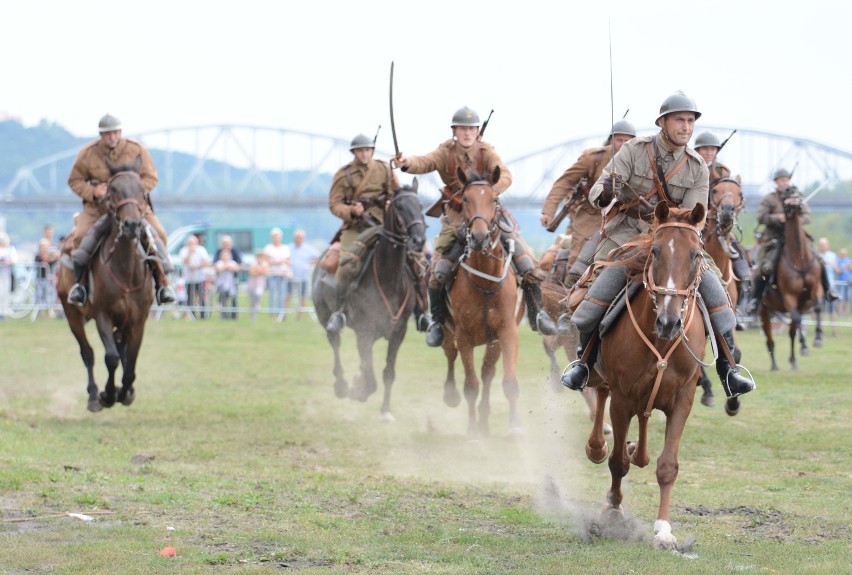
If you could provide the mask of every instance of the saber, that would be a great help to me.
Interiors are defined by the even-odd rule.
[[[400,153],[395,126],[393,100],[393,89],[394,67],[394,63],[392,60],[390,71],[389,101],[390,113],[390,121],[395,153],[394,159],[395,158],[399,157]],[[391,162],[391,166],[394,162],[392,157]]]

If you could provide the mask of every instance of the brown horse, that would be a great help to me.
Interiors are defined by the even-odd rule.
[[[774,287],[767,292],[761,304],[760,315],[762,328],[771,360],[771,371],[777,371],[778,367],[775,357],[775,345],[772,334],[770,313],[790,314],[789,336],[791,345],[789,361],[793,370],[798,369],[795,351],[795,341],[798,333],[802,356],[809,353],[802,327],[802,315],[813,310],[816,322],[815,347],[821,346],[823,334],[821,322],[821,315],[824,292],[821,281],[822,263],[814,252],[800,219],[802,199],[797,196],[784,198],[785,219],[784,243],[776,269]]]
[[[503,361],[503,391],[509,403],[509,421],[510,433],[519,433],[521,428],[518,410],[519,385],[516,374],[519,337],[516,310],[518,298],[518,287],[512,267],[512,253],[504,251],[499,224],[501,213],[498,195],[493,186],[499,179],[501,171],[497,167],[487,180],[477,174],[466,175],[461,169],[457,175],[464,186],[462,194],[462,209],[466,239],[466,250],[460,261],[460,268],[448,293],[450,317],[447,321],[443,347],[448,363],[448,373],[444,388],[444,402],[452,408],[461,402],[455,385],[454,366],[456,355],[460,353],[465,373],[464,393],[468,406],[468,436],[473,439],[489,432],[490,398],[490,385],[496,371],[496,364],[502,353]],[[474,362],[474,347],[486,345],[481,369],[482,393],[477,412],[480,384]]]
[[[738,299],[737,280],[745,280],[735,276],[732,259],[740,257],[729,240],[737,223],[737,217],[744,207],[744,199],[740,185],[735,179],[723,178],[710,190],[710,199],[704,233],[706,241],[706,250],[721,272],[733,309],[737,308]],[[700,381],[703,388],[702,404],[709,406],[715,405],[710,380],[702,368]],[[730,415],[737,415],[739,408],[739,398],[735,397],[727,400],[725,406],[726,412]],[[739,355],[738,350],[734,355]]]
[[[595,385],[598,393],[598,408],[586,449],[588,458],[597,464],[606,459],[608,449],[603,430],[604,402],[611,393],[610,417],[613,429],[613,449],[609,462],[612,482],[607,497],[606,514],[620,518],[623,497],[621,484],[632,463],[643,468],[649,463],[647,426],[653,409],[660,409],[666,416],[665,446],[657,461],[656,475],[660,490],[659,511],[654,527],[656,548],[671,549],[677,544],[669,523],[669,511],[672,489],[678,473],[678,450],[682,434],[693,404],[699,367],[705,351],[705,326],[695,299],[703,265],[701,233],[706,209],[700,204],[692,209],[669,208],[664,201],[655,207],[655,225],[637,242],[644,257],[630,260],[631,281],[645,284],[601,343],[601,361],[595,366],[606,383],[601,385],[591,378],[589,385]],[[637,445],[626,441],[633,416],[639,417],[639,437]]]
[[[103,202],[107,212],[112,216],[111,231],[99,250],[93,255],[89,275],[89,299],[82,308],[67,303],[67,295],[75,280],[73,271],[63,264],[60,271],[57,290],[70,328],[79,345],[82,359],[88,373],[88,410],[94,412],[113,406],[117,400],[124,405],[130,405],[135,397],[134,383],[136,376],[135,368],[143,337],[145,325],[153,300],[152,274],[147,261],[148,253],[142,244],[147,225],[141,214],[146,203],[145,190],[139,175],[141,168],[141,157],[137,157],[134,166],[109,166],[111,175]],[[85,323],[93,318],[105,349],[105,361],[108,372],[108,379],[103,392],[99,393],[93,374],[94,352],[86,337]],[[120,391],[115,388],[115,373],[120,361],[123,370]]]

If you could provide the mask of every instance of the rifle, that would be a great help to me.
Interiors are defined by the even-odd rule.
[[[483,136],[492,115],[494,111],[492,108],[486,120],[483,124],[478,136],[477,139],[481,140]]]
[[[380,125],[379,124],[375,135],[373,139],[373,145],[375,148],[376,143],[380,130],[382,126]]]
[[[724,147],[731,138],[737,131],[735,128],[728,137],[723,141],[719,147],[719,152]]]
[[[551,222],[546,228],[548,232],[552,232],[556,230],[562,222],[568,215],[576,203],[584,197],[584,189],[587,183],[585,179],[584,179],[575,186],[572,196],[565,203]]]

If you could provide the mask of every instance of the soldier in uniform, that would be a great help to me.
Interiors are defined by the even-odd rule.
[[[399,186],[396,175],[388,163],[373,158],[375,145],[374,140],[363,134],[359,134],[351,140],[350,150],[354,156],[352,161],[340,168],[334,175],[329,197],[329,207],[331,212],[343,221],[339,234],[341,255],[348,251],[359,234],[368,228],[382,223],[385,203]],[[327,321],[326,330],[336,333],[342,329],[346,320],[343,307],[349,281],[338,266],[336,276],[337,302],[335,310]]]
[[[706,162],[709,172],[710,183],[708,188],[712,190],[717,183],[723,179],[732,179],[730,168],[719,162],[717,156],[722,147],[717,137],[710,132],[704,132],[697,136],[694,145],[694,149]],[[740,256],[731,259],[735,276],[739,279],[738,285],[739,301],[742,302],[748,298],[751,291],[751,270],[747,250],[732,233],[728,239],[730,244]],[[739,310],[737,310],[737,329],[741,331],[745,329],[745,325],[739,317]],[[739,184],[739,175],[736,180]]]
[[[107,113],[99,121],[100,138],[84,146],[77,155],[68,179],[69,187],[83,200],[83,208],[78,215],[74,232],[72,258],[77,281],[68,293],[67,302],[82,307],[87,301],[87,292],[81,282],[98,242],[109,233],[111,226],[110,216],[101,212],[100,203],[107,191],[110,174],[107,159],[113,166],[133,164],[137,157],[142,158],[141,178],[147,197],[158,182],[157,172],[149,153],[140,142],[122,137],[121,120]],[[172,268],[166,248],[167,234],[149,204],[141,207],[143,217],[155,231],[154,245],[147,248],[156,250],[161,267],[153,263],[156,299],[159,305],[174,303],[176,299],[174,291],[168,284],[167,274]]]
[[[692,99],[681,92],[676,92],[664,100],[655,123],[661,130],[654,136],[635,138],[625,143],[605,169],[590,191],[589,201],[599,208],[608,210],[602,238],[595,255],[595,261],[606,260],[609,252],[650,229],[653,208],[660,200],[681,208],[692,208],[699,204],[706,206],[708,195],[709,171],[704,160],[687,145],[693,133],[694,123],[701,115]],[[755,382],[742,376],[736,366],[729,363],[729,354],[719,353],[716,367],[727,395],[733,397],[749,392],[755,387]],[[562,383],[571,389],[583,390],[596,355],[593,348],[587,363],[577,359],[562,377]],[[699,290],[707,301],[710,288],[717,294],[726,294],[716,269],[714,273],[704,273]],[[606,308],[586,298],[573,314],[601,319]],[[733,352],[734,347],[733,333],[734,315],[729,307],[713,312],[729,314],[729,328],[717,338]],[[598,338],[596,325],[590,330],[581,330],[581,353]],[[713,261],[705,254],[708,265]]]
[[[440,144],[434,151],[422,156],[407,156],[401,153],[394,159],[403,171],[414,174],[424,174],[437,171],[445,186],[442,192],[442,202],[441,229],[434,242],[434,252],[428,290],[432,320],[428,328],[427,345],[438,348],[443,342],[443,322],[447,313],[445,286],[458,258],[463,254],[464,246],[459,240],[463,219],[460,203],[452,202],[450,198],[459,197],[464,187],[457,177],[457,168],[483,175],[492,173],[495,168],[500,167],[500,179],[492,186],[499,195],[511,185],[512,175],[492,145],[480,140],[480,119],[476,112],[465,106],[454,113],[451,123],[452,138]],[[530,327],[550,336],[556,333],[556,326],[542,306],[540,286],[535,263],[516,228],[514,234],[516,249],[513,262],[517,276],[523,278],[522,285],[527,305],[536,319]],[[437,215],[431,209],[426,215]]]
[[[756,314],[769,279],[773,277],[784,236],[786,218],[784,210],[784,200],[794,198],[801,202],[800,222],[804,225],[811,223],[811,212],[800,191],[791,184],[792,173],[781,167],[772,174],[776,189],[762,198],[757,211],[758,223],[764,225],[765,229],[761,235],[757,259],[757,270],[752,292],[748,305],[748,313]],[[838,299],[838,294],[830,285],[824,262],[822,268],[822,282],[826,300],[831,302]]]

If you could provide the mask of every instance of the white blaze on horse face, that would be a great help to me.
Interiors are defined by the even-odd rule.
[[[677,286],[672,275],[670,270],[670,274],[666,281],[665,287],[672,290],[676,290]],[[671,238],[668,243],[668,247],[670,251],[672,259],[669,261],[674,261],[674,256],[676,247],[674,238]],[[671,303],[672,295],[666,295],[663,300],[663,306],[664,308],[668,307]]]

